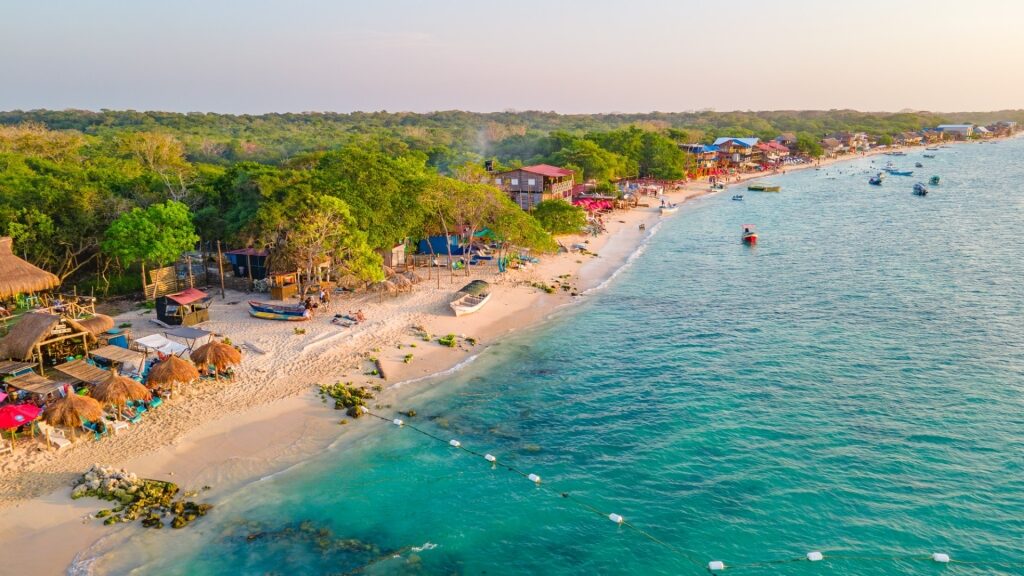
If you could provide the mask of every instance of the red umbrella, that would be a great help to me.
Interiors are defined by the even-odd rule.
[[[42,409],[32,404],[24,404],[14,405],[8,404],[0,408],[0,428],[5,430],[9,429],[11,433],[12,449],[14,441],[16,428],[33,421],[40,415]]]
[[[14,429],[35,420],[41,412],[41,408],[31,404],[20,404],[18,405],[7,405],[0,408],[0,429]]]

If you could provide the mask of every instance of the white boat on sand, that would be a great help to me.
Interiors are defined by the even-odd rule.
[[[482,308],[488,301],[491,297],[491,293],[489,284],[482,280],[474,280],[458,291],[455,299],[450,302],[450,305],[457,317],[475,312]]]

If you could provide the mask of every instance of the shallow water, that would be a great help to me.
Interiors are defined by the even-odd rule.
[[[385,425],[355,446],[318,455],[314,462],[246,487],[188,531],[139,534],[92,565],[98,573],[221,575],[281,573],[452,574],[700,574],[710,559],[730,565],[799,557],[814,549],[833,555],[903,557],[899,560],[843,559],[730,568],[728,574],[937,574],[939,565],[908,558],[942,550],[963,561],[1024,561],[1024,288],[1024,260],[1017,236],[1024,219],[1020,188],[1024,178],[1024,140],[943,149],[933,161],[914,153],[893,161],[905,167],[924,161],[923,175],[940,174],[943,180],[926,199],[910,195],[914,178],[890,177],[882,188],[868,186],[870,159],[780,177],[782,194],[744,192],[745,202],[731,202],[732,192],[699,200],[663,224],[643,255],[608,288],[541,328],[515,336],[488,350],[478,361],[393,409],[417,409],[411,423],[542,476],[542,486],[412,431]],[[952,574],[1022,574],[1024,567],[954,564],[944,570]],[[621,515],[662,543],[577,505],[581,501]],[[740,225],[756,223],[762,240],[753,250],[739,244]]]

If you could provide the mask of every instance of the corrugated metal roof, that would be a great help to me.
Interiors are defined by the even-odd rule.
[[[545,164],[544,164],[521,167],[520,170],[553,178],[564,177],[573,175],[573,171]]]
[[[721,137],[715,140],[714,145],[717,146],[730,142],[735,142],[746,147],[753,147],[759,142],[759,138],[754,137],[748,138],[725,137]]]

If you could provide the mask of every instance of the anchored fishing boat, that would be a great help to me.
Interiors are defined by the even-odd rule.
[[[938,146],[935,146],[931,147],[926,147],[925,150],[930,151],[935,151],[939,150],[939,148]]]
[[[923,157],[927,159],[932,159],[936,158],[936,155],[932,154],[924,154]]]
[[[926,186],[922,183],[919,182],[914,185],[913,192],[914,195],[922,196],[926,196],[928,194],[928,190]]]
[[[922,168],[923,166],[924,165],[920,162],[916,162],[915,165],[916,168]]]
[[[881,172],[868,180],[869,184],[877,186],[881,186],[882,182],[883,182],[884,176]]]
[[[489,284],[482,280],[474,280],[458,291],[455,299],[450,302],[450,306],[457,317],[475,312],[482,308],[488,301],[491,297],[491,293]]]
[[[891,175],[896,176],[911,176],[913,173],[913,171],[907,171],[892,169],[885,170]]]
[[[741,239],[743,243],[751,246],[756,245],[758,240],[758,236],[754,229],[754,225],[750,224],[744,224],[742,227],[743,231],[742,234]]]

